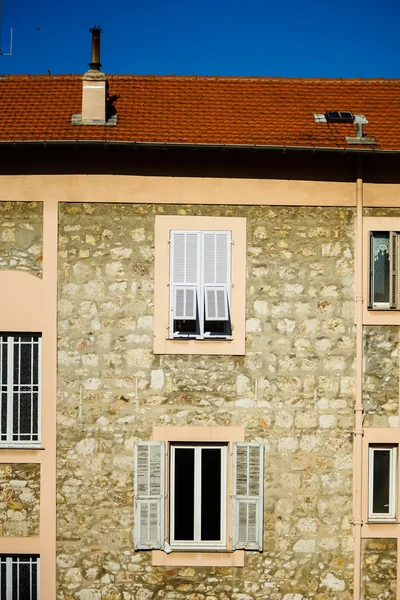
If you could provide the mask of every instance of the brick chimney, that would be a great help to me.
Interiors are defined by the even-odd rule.
[[[100,36],[102,31],[98,23],[89,31],[92,35],[92,60],[89,64],[90,69],[83,75],[82,106],[82,125],[104,125],[106,122],[106,79],[105,74],[100,71],[101,66],[100,61]]]

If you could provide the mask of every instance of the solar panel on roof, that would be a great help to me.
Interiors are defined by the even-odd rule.
[[[327,111],[326,114],[327,122],[353,123],[354,121],[354,117],[352,112],[348,111]]]

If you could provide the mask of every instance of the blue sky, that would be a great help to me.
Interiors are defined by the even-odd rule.
[[[101,59],[105,73],[228,75],[249,75],[296,77],[400,77],[400,2],[396,0],[324,0],[239,0],[134,0],[130,1],[80,0],[3,0],[2,48],[7,53],[9,44],[9,27],[14,27],[14,47],[12,57],[0,56],[0,73],[84,73],[90,58],[90,29],[98,20],[103,30]]]

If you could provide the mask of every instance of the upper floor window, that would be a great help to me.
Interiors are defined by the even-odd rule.
[[[0,555],[0,600],[39,600],[39,559],[38,555]]]
[[[41,336],[36,334],[15,334],[1,333],[0,339],[0,445],[7,446],[21,446],[36,445],[40,443],[40,399],[41,349]]]
[[[379,522],[396,520],[397,486],[397,445],[391,444],[371,444],[369,447],[369,489],[368,516],[369,520]]]
[[[180,215],[156,215],[155,220],[154,324],[154,354],[240,355],[245,355],[245,343],[246,255],[246,219],[241,217],[219,217]]]
[[[369,296],[368,307],[371,309],[384,309],[400,309],[398,283],[399,248],[399,233],[392,231],[370,231],[370,238],[369,269]]]
[[[200,339],[214,337],[226,338],[231,336],[230,302],[231,294],[231,243],[232,237],[230,231],[182,231],[172,230],[170,240],[170,338],[191,338]]]

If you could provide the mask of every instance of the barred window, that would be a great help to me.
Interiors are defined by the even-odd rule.
[[[39,600],[39,555],[0,555],[0,600]]]
[[[37,334],[15,334],[1,333],[0,339],[0,444],[5,445],[30,445],[40,443],[40,396],[41,352],[41,336]]]

